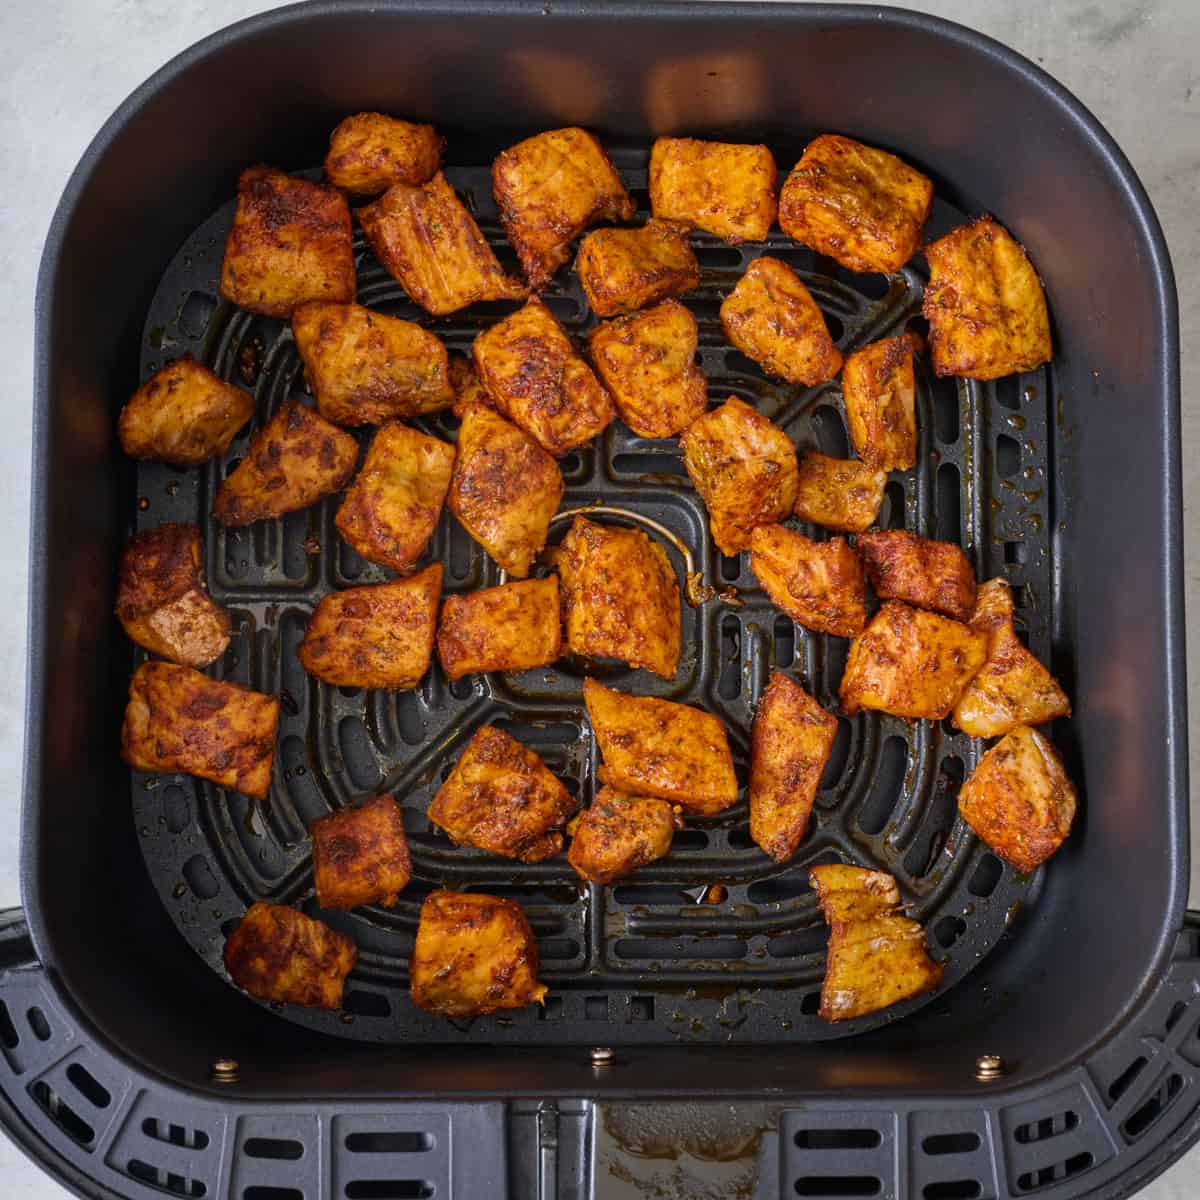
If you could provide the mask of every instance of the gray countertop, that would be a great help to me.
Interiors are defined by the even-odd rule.
[[[6,820],[0,822],[0,907],[17,903],[18,790],[22,756],[29,489],[32,306],[38,257],[54,206],[71,169],[100,125],[128,93],[171,56],[229,22],[279,5],[258,0],[63,0],[31,6],[9,0],[0,6],[0,274],[0,361],[7,362],[7,436],[0,440],[0,563],[10,601],[0,609],[0,776],[13,782],[0,799]],[[958,20],[1013,46],[1054,74],[1096,113],[1128,154],[1152,197],[1166,232],[1179,284],[1183,332],[1183,457],[1187,527],[1200,500],[1200,281],[1193,266],[1200,257],[1200,59],[1200,3],[1191,0],[965,0],[958,3],[911,0],[906,6]],[[13,1200],[46,1200],[67,1195],[0,1137],[0,1192]],[[1141,1194],[1145,1200],[1189,1200],[1200,1193],[1199,1147]],[[1200,652],[1194,638],[1189,646],[1193,778],[1200,780]],[[1200,558],[1189,552],[1186,567],[1188,614],[1200,612]],[[1192,901],[1200,904],[1200,858],[1193,834]]]

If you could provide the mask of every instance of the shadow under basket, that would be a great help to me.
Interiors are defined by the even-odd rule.
[[[1036,67],[995,43],[936,18],[855,5],[303,4],[231,26],[174,60],[133,95],[99,133],[66,189],[48,238],[38,285],[29,703],[22,837],[23,908],[0,929],[0,1107],[10,1135],[79,1195],[277,1200],[602,1196],[615,1179],[636,1195],[698,1171],[733,1195],[1001,1200],[1129,1195],[1191,1144],[1200,1123],[1200,935],[1186,916],[1187,844],[1177,317],[1171,266],[1154,214],[1128,163],[1088,112]],[[214,286],[238,171],[259,160],[301,172],[321,161],[330,129],[347,113],[374,109],[435,122],[448,139],[447,172],[490,238],[501,241],[486,168],[497,151],[534,131],[578,122],[601,136],[644,210],[646,149],[663,132],[768,143],[785,170],[817,132],[840,131],[902,154],[936,182],[929,236],[990,210],[1026,245],[1045,282],[1057,352],[1049,368],[993,385],[918,378],[921,466],[890,481],[881,522],[962,542],[979,574],[1012,582],[1024,634],[1074,697],[1074,716],[1054,733],[1082,797],[1076,828],[1060,855],[1030,878],[1003,868],[955,817],[955,792],[981,746],[947,726],[866,715],[845,721],[800,854],[776,869],[748,841],[744,803],[715,820],[690,822],[670,857],[611,889],[582,889],[560,860],[524,869],[452,848],[423,817],[443,765],[431,753],[486,720],[506,722],[587,800],[596,768],[573,666],[448,684],[439,672],[402,698],[315,685],[293,664],[296,634],[320,594],[383,576],[337,543],[331,502],[246,532],[222,532],[206,515],[227,461],[188,473],[124,460],[114,436],[118,408],[150,371],[187,351],[256,392],[256,425],[304,383],[286,325],[236,313]],[[131,531],[170,520],[205,521],[208,583],[235,615],[235,641],[216,674],[285,694],[275,786],[267,810],[184,777],[130,775],[117,741],[133,652],[112,616],[119,551]],[[564,462],[566,511],[600,500],[620,524],[657,523],[682,581],[689,569],[727,596],[684,611],[685,662],[674,684],[614,668],[605,681],[701,704],[724,717],[742,758],[754,704],[772,667],[789,669],[832,707],[846,643],[807,635],[768,605],[746,563],[714,552],[673,440],[645,441],[616,426]],[[255,898],[312,907],[305,823],[375,788],[403,794],[416,878],[398,907],[341,917],[363,952],[341,1014],[273,1010],[232,989],[219,963],[224,934]],[[840,388],[774,385],[723,342],[716,308],[749,260],[763,251],[784,256],[808,283],[844,351],[899,330],[920,311],[922,260],[891,277],[851,275],[775,233],[764,248],[694,239],[704,277],[690,296],[712,401],[740,394],[783,425],[799,446],[845,453]],[[551,991],[547,1006],[455,1026],[428,1018],[408,1002],[406,960],[421,896],[445,882],[512,895],[530,911]],[[815,1016],[825,948],[805,868],[841,857],[891,870],[948,971],[939,993],[840,1030]],[[433,541],[452,592],[496,582],[495,568],[446,516]],[[383,311],[423,320],[358,241],[359,300]],[[576,338],[595,324],[565,271],[546,298]],[[459,352],[494,314],[481,306],[428,326]]]

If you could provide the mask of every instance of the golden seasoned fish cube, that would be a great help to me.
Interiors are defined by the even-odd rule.
[[[572,839],[567,855],[569,863],[583,879],[602,884],[608,884],[631,873],[641,866],[666,856],[669,852],[674,831],[682,826],[681,820],[669,802],[660,798],[627,795],[610,787],[602,787],[590,806],[573,821]]]
[[[437,636],[438,655],[447,678],[452,682],[472,673],[514,671],[549,665],[561,655],[560,589],[557,575],[545,578],[508,583],[462,595],[448,595],[443,602]]]
[[[506,274],[471,215],[440,172],[419,188],[396,183],[373,204],[357,210],[360,223],[377,258],[389,273],[400,282],[411,299],[433,315],[444,315],[480,301],[523,299],[528,292],[524,284]]]
[[[857,460],[832,458],[816,451],[807,451],[800,456],[794,514],[802,520],[841,532],[861,533],[876,521],[882,503],[887,477],[886,471],[872,468]]]
[[[823,315],[803,282],[789,266],[777,259],[765,255],[753,261],[721,306],[720,316],[728,340],[769,375],[809,387],[833,378],[841,368],[842,356],[829,333]]]
[[[843,369],[842,384],[848,428],[856,453],[869,467],[881,471],[904,470],[914,466],[917,458],[918,436],[915,412],[915,382],[913,358],[923,344],[918,334],[906,333],[869,344],[846,358]]]
[[[351,478],[358,458],[358,445],[354,438],[304,405],[289,398],[251,441],[244,459],[220,484],[213,506],[213,516],[225,526],[243,526],[305,508],[322,497],[341,490]]]
[[[828,1021],[850,1020],[937,988],[945,968],[930,958],[920,924],[899,913],[899,894],[892,876],[879,872],[837,864],[813,867],[808,877],[831,930],[819,1015]]]
[[[532,437],[486,406],[472,403],[463,414],[447,505],[470,535],[492,556],[500,567],[517,578],[527,578],[535,556],[544,548],[551,520],[557,510],[565,485],[557,463]]]
[[[122,756],[129,765],[148,772],[184,772],[258,799],[264,799],[269,791],[279,711],[279,699],[230,683],[212,679],[188,667],[152,660],[141,665],[132,676],[122,730]]]
[[[753,721],[749,794],[751,838],[775,861],[784,862],[796,851],[807,829],[812,807],[838,728],[837,720],[798,684],[781,672],[775,671],[762,697]]]
[[[570,242],[591,225],[604,220],[630,220],[637,209],[599,140],[582,128],[570,127],[547,131],[527,139],[502,152],[492,165],[493,190],[502,222],[532,288],[541,289],[568,258]]]
[[[590,353],[601,378],[613,396],[619,416],[634,433],[645,438],[665,438],[679,433],[705,412],[707,400],[706,380],[695,362],[698,339],[697,322],[689,310],[677,301],[667,300],[644,311],[602,323],[589,336]]]
[[[1014,610],[1011,589],[1005,580],[996,578],[979,585],[970,625],[988,636],[988,654],[984,665],[968,685],[954,710],[953,724],[973,736],[991,738],[1001,736],[1018,725],[1037,725],[1070,715],[1070,702],[1055,678],[1023,644],[1014,629]]]
[[[751,567],[771,602],[807,629],[842,637],[854,637],[866,626],[866,588],[862,565],[855,550],[842,538],[833,538],[826,542],[816,542],[797,532],[780,525],[756,527],[751,538]]]
[[[172,523],[136,534],[127,545],[120,564],[116,612],[130,639],[148,650],[181,665],[199,668],[207,666],[223,654],[230,640],[231,620],[228,612],[211,600],[201,581],[201,533],[196,525]]]
[[[317,902],[323,909],[348,909],[368,904],[393,906],[411,878],[410,856],[400,806],[393,797],[384,795],[373,797],[356,807],[340,809],[315,821],[310,828]]]
[[[499,411],[535,438],[546,451],[558,457],[596,437],[617,415],[612,399],[579,353],[555,316],[536,295],[519,310],[480,333],[473,342],[472,353],[480,381]]]
[[[563,847],[562,828],[579,805],[559,779],[552,774],[535,752],[492,725],[480,726],[428,807],[428,820],[443,829],[456,844],[469,846],[525,862],[538,862],[557,854]]]
[[[363,558],[403,573],[409,570],[424,551],[438,521],[449,486],[455,458],[454,446],[396,422],[381,426],[370,445],[361,470],[347,492],[334,522],[339,533]]]
[[[236,213],[225,246],[220,283],[221,294],[241,308],[272,317],[288,318],[298,305],[310,300],[352,301],[355,296],[356,278],[350,212],[344,196],[333,188],[291,176],[265,165],[245,169],[239,178]]]
[[[294,340],[312,387],[321,416],[340,425],[380,424],[389,420],[432,412],[450,406],[454,397],[445,347],[436,336],[412,322],[390,317],[356,304],[316,302],[301,305],[291,317]]]
[[[480,381],[473,360],[469,357],[456,354],[449,357],[449,377],[454,396],[452,404],[452,413],[461,419],[468,405],[477,403],[494,408],[494,404]]]
[[[702,816],[717,813],[736,803],[738,787],[724,724],[711,714],[689,706],[651,697],[639,697],[611,689],[588,677],[583,688],[586,709],[604,761],[598,776],[601,781],[631,795],[657,796],[680,806],[686,812]]]
[[[355,194],[369,195],[381,192],[394,184],[418,186],[429,180],[440,168],[444,140],[432,125],[415,123],[374,112],[361,112],[345,118],[333,131],[324,164],[325,176],[334,186]]]
[[[681,221],[734,243],[765,240],[777,215],[777,169],[772,154],[766,145],[734,144],[687,138],[659,137],[653,144],[649,166],[649,188],[654,217]]]
[[[224,381],[187,354],[159,369],[138,389],[122,409],[117,427],[123,451],[132,457],[158,460],[181,466],[197,465],[225,453],[236,434],[253,415],[255,403],[252,394]]]
[[[616,658],[636,668],[641,666],[669,680],[677,673],[681,643],[680,593],[675,573],[663,547],[640,530],[601,524],[577,515],[555,561],[562,581],[562,607],[567,649],[580,656]]]
[[[442,573],[442,564],[435,564],[403,580],[346,589],[323,596],[314,611],[296,654],[307,672],[334,686],[405,690],[415,688],[429,668],[432,656]]]
[[[342,1006],[344,982],[357,960],[357,950],[351,938],[292,908],[264,902],[254,902],[226,941],[223,954],[225,967],[235,985],[258,999],[335,1010]]]
[[[941,719],[948,715],[987,656],[987,637],[966,625],[937,614],[917,609],[895,600],[886,600],[864,631],[853,641],[839,690],[843,711],[852,716],[862,708],[887,712],[906,718]]]
[[[780,199],[779,222],[785,233],[854,272],[897,272],[917,251],[932,202],[932,181],[893,155],[842,136],[826,134],[812,140],[784,183]]]
[[[437,891],[430,894],[423,904],[409,968],[412,1003],[425,1010],[453,1018],[473,1017],[541,1002],[548,988],[538,981],[539,956],[536,940],[525,914],[516,902],[476,892]]]
[[[795,447],[785,432],[748,404],[732,395],[721,407],[696,419],[680,437],[688,476],[708,508],[712,538],[724,555],[734,555],[749,546],[754,527],[780,522],[791,513],[796,498],[797,470]]]
[[[987,380],[1033,369],[1049,361],[1052,355],[1048,314],[1041,282],[1021,245],[990,217],[984,216],[954,230],[925,248],[931,279],[924,292],[923,312],[930,325],[929,343],[935,373]]]
[[[902,529],[868,531],[857,537],[857,548],[862,558],[869,581],[880,598],[901,600],[916,607],[932,610],[965,622],[970,619],[975,604],[976,582],[973,568],[960,546],[954,543],[932,540]]]
[[[645,306],[692,289],[700,283],[699,264],[690,246],[686,226],[653,219],[638,229],[603,229],[592,232],[581,241],[576,262],[576,270],[591,308],[598,316],[606,317],[633,312]]]
[[[1032,872],[1060,847],[1070,831],[1077,805],[1077,794],[1048,738],[1030,726],[1018,725],[985,753],[959,793],[959,814],[997,854],[1022,872]]]

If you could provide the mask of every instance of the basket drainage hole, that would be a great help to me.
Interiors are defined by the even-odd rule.
[[[1115,1101],[1126,1092],[1138,1075],[1146,1065],[1148,1060],[1143,1056],[1139,1056],[1126,1069],[1109,1087],[1109,1095],[1110,1101]]]
[[[390,1003],[386,996],[380,994],[358,990],[348,991],[345,996],[343,1006],[345,1011],[357,1015],[372,1017],[388,1017],[391,1011]]]
[[[186,861],[182,869],[183,876],[194,896],[202,900],[211,900],[217,896],[220,889],[209,865],[203,856],[197,854]]]
[[[178,322],[181,333],[190,338],[200,338],[206,331],[213,313],[217,306],[216,300],[206,293],[193,291],[189,294],[179,311]]]
[[[880,756],[878,768],[869,793],[858,815],[857,823],[864,833],[874,836],[882,832],[903,794],[909,747],[903,738],[894,735],[885,739]]]
[[[191,1179],[137,1159],[131,1159],[128,1164],[128,1174],[133,1178],[174,1195],[191,1198],[197,1198],[205,1196],[207,1189],[203,1181]]]
[[[0,1043],[9,1050],[17,1048],[19,1042],[19,1038],[6,1003],[0,999]]]
[[[561,1020],[564,1014],[564,1004],[562,996],[545,996],[542,1006],[538,1010],[539,1019],[547,1021]]]
[[[1023,542],[1007,541],[1004,544],[1004,561],[1006,565],[1023,565],[1027,559],[1027,548]]]
[[[1035,1172],[1025,1172],[1017,1178],[1017,1190],[1023,1192],[1032,1191],[1055,1183],[1059,1183],[1090,1168],[1095,1160],[1090,1152],[1083,1152],[1068,1159],[1063,1163],[1051,1165],[1040,1169]]]
[[[81,1095],[96,1108],[103,1109],[108,1107],[112,1098],[110,1093],[81,1063],[73,1063],[66,1069],[66,1075],[68,1079]]]
[[[293,1161],[298,1160],[303,1156],[304,1150],[302,1143],[292,1139],[254,1137],[246,1139],[243,1145],[243,1152],[250,1158],[273,1160]]]
[[[1122,1131],[1129,1140],[1137,1139],[1151,1127],[1168,1109],[1183,1090],[1184,1084],[1182,1076],[1178,1073],[1172,1073],[1126,1121],[1122,1127]]]
[[[1020,1144],[1033,1144],[1069,1132],[1078,1126],[1079,1118],[1073,1110],[1067,1110],[1062,1113],[1042,1118],[1035,1122],[1029,1122],[1018,1125],[1014,1132],[1015,1140]]]
[[[351,1132],[345,1139],[346,1149],[352,1153],[426,1153],[434,1148],[434,1139],[431,1134],[424,1132],[396,1131]]]
[[[650,996],[631,996],[629,1000],[629,1017],[631,1021],[652,1021],[654,1017],[654,998]]]
[[[586,996],[584,1002],[584,1016],[586,1020],[596,1020],[607,1021],[609,1017],[607,996]]]
[[[882,1181],[876,1176],[804,1176],[795,1182],[795,1192],[801,1196],[824,1197],[865,1197],[879,1195],[882,1190]]]
[[[991,854],[984,854],[968,881],[968,890],[972,895],[983,898],[991,895],[994,891],[999,882],[1003,872],[1003,866],[999,859]]]
[[[34,1006],[27,1011],[27,1019],[31,1029],[37,1039],[43,1042],[48,1041],[51,1036],[51,1030],[48,1021],[40,1007]]]
[[[431,1183],[420,1180],[358,1180],[349,1182],[346,1186],[345,1193],[347,1200],[422,1200],[434,1196],[434,1188]]]
[[[819,992],[814,992],[804,995],[801,1005],[801,1013],[804,1015],[816,1015],[819,1009],[821,996]]]
[[[152,1117],[147,1117],[142,1123],[142,1132],[151,1139],[172,1145],[201,1151],[206,1149],[210,1143],[209,1135],[204,1130],[187,1128],[181,1125],[165,1121]]]
[[[795,1145],[801,1149],[811,1150],[874,1149],[882,1144],[882,1134],[876,1129],[806,1129],[797,1131],[794,1137]]]
[[[50,1119],[74,1141],[81,1146],[90,1147],[95,1137],[95,1130],[55,1093],[43,1079],[30,1086],[30,1094]]]
[[[298,1189],[294,1188],[265,1185],[252,1185],[244,1190],[242,1194],[242,1200],[305,1200],[304,1194]]]
[[[929,1156],[938,1156],[950,1154],[970,1153],[979,1149],[981,1142],[979,1135],[973,1132],[956,1133],[927,1136],[922,1142],[922,1151]]]
[[[948,915],[941,918],[934,927],[934,935],[939,945],[944,949],[950,949],[966,930],[966,924],[960,917]]]
[[[1001,477],[1008,478],[1014,476],[1020,468],[1021,454],[1020,443],[1015,439],[1005,434],[998,434],[996,441],[996,470]]]
[[[922,1193],[924,1200],[974,1200],[982,1194],[981,1184],[976,1180],[964,1179],[960,1180],[941,1181],[927,1184]]]

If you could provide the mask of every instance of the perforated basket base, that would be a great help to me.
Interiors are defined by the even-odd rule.
[[[348,1037],[385,1041],[568,1042],[812,1040],[852,1034],[902,1017],[932,995],[835,1027],[815,1016],[828,932],[806,883],[810,865],[842,859],[889,871],[946,967],[943,989],[951,987],[990,951],[1017,911],[1036,902],[1041,876],[1019,877],[988,852],[956,815],[956,789],[977,760],[979,745],[949,726],[868,713],[843,718],[806,839],[790,863],[775,865],[750,840],[745,800],[715,819],[690,819],[667,857],[609,888],[582,886],[563,858],[526,866],[454,846],[424,817],[427,804],[475,727],[491,720],[534,748],[584,803],[591,800],[597,755],[582,714],[579,664],[447,683],[437,664],[417,690],[400,694],[333,688],[307,677],[294,653],[314,604],[331,589],[388,578],[337,538],[332,522],[338,499],[245,530],[223,529],[208,517],[216,485],[246,451],[247,430],[223,461],[196,472],[147,463],[139,467],[137,529],[182,519],[203,526],[210,591],[234,615],[235,639],[214,673],[283,697],[279,744],[270,802],[262,806],[187,777],[133,774],[133,814],[153,882],[183,936],[218,973],[225,936],[253,900],[295,904],[315,914],[307,827],[314,819],[367,793],[391,790],[402,801],[416,875],[396,907],[319,915],[354,938],[360,952],[341,1015],[280,1007],[286,1019]],[[591,668],[616,687],[699,705],[726,721],[743,785],[753,709],[773,667],[787,669],[834,711],[848,641],[807,633],[771,606],[742,557],[722,558],[708,538],[705,510],[684,473],[676,439],[641,440],[617,422],[592,445],[564,458],[565,512],[601,503],[605,519],[647,526],[666,545],[682,586],[693,569],[719,596],[683,612],[684,661],[672,683],[607,662]],[[990,384],[934,379],[918,368],[919,466],[889,480],[880,523],[962,543],[982,579],[1003,574],[1014,585],[1022,631],[1040,658],[1049,654],[1052,540],[1048,526],[1049,378],[1043,371]],[[912,267],[889,277],[852,275],[775,233],[766,246],[729,247],[698,234],[703,284],[683,298],[700,322],[700,356],[713,404],[740,395],[784,427],[799,447],[848,454],[839,384],[807,389],[775,384],[725,342],[718,307],[750,260],[766,250],[794,266],[813,292],[843,352],[919,322],[922,276]],[[438,886],[487,890],[521,902],[538,936],[548,997],[544,1006],[456,1024],[422,1013],[408,1001],[406,968],[422,899]],[[147,319],[142,376],[186,351],[256,393],[256,429],[288,396],[308,396],[288,325],[244,314],[216,297],[229,204],[189,237],[163,278]],[[428,326],[458,352],[511,304],[484,305],[435,321],[410,304],[358,236],[359,301]],[[446,513],[429,552],[445,564],[445,591],[463,592],[498,582],[496,566]],[[446,171],[503,255],[487,165]],[[546,301],[576,337],[594,325],[574,275],[562,272]],[[645,151],[614,155],[645,212]],[[927,233],[936,237],[964,217],[938,201]],[[428,431],[453,441],[457,421],[447,413],[425,422]],[[557,520],[551,541],[564,535],[570,516]]]

